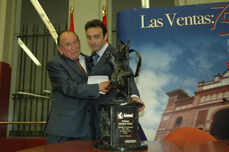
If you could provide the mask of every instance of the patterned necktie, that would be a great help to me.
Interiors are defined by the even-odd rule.
[[[74,60],[78,66],[84,74],[87,78],[88,76],[87,74],[81,65],[79,61],[79,59],[75,59],[77,60]]]
[[[95,66],[97,63],[97,61],[100,56],[97,54],[96,54],[93,60],[93,65]]]

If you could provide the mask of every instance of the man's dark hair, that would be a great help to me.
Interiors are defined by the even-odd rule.
[[[75,32],[69,30],[65,30],[61,31],[58,35],[57,42],[59,47],[60,43],[59,39],[61,34],[65,32],[70,32],[74,33],[77,37],[77,38],[79,42],[79,37],[78,36]]]
[[[94,20],[88,21],[85,26],[85,30],[86,32],[88,28],[95,27],[101,27],[103,31],[103,35],[104,37],[107,32],[107,28],[106,27],[101,20],[95,19]]]

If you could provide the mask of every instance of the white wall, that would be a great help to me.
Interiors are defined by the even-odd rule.
[[[71,5],[73,2],[74,7],[74,11],[73,15],[74,21],[74,30],[78,35],[80,39],[81,43],[81,52],[87,55],[90,55],[92,51],[89,46],[87,42],[87,41],[84,27],[87,21],[94,19],[102,19],[103,14],[102,13],[102,8],[105,2],[105,4],[108,11],[109,9],[109,12],[107,12],[107,16],[108,16],[111,9],[107,7],[111,6],[110,5],[108,6],[107,0],[69,0],[69,9]],[[109,17],[107,17],[107,22],[109,22]],[[108,26],[108,29],[112,29],[110,28]],[[110,39],[111,39],[111,37],[107,38]],[[110,33],[109,30],[108,32]]]

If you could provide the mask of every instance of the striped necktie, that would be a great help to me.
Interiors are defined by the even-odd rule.
[[[96,54],[93,60],[93,65],[95,66],[97,64],[98,58],[101,57],[97,54]]]
[[[75,59],[77,60],[74,60],[78,66],[84,74],[87,78],[88,76],[87,74],[81,65],[79,61],[79,59]]]

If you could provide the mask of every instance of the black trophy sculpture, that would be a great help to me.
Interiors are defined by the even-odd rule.
[[[101,114],[101,122],[100,127],[101,125],[102,142],[99,142],[94,145],[95,149],[103,150],[120,151],[124,151],[143,150],[149,147],[145,144],[139,142],[138,135],[138,107],[143,105],[142,103],[131,100],[131,93],[130,80],[139,75],[141,64],[141,57],[139,53],[135,50],[131,49],[129,51],[129,39],[126,45],[123,41],[118,41],[119,47],[119,53],[114,53],[108,52],[106,55],[108,61],[113,69],[113,72],[111,76],[111,80],[109,84],[106,89],[111,87],[116,89],[116,97],[109,102],[105,102],[99,105],[99,108],[102,109]],[[138,62],[135,74],[130,70],[129,63],[129,53],[135,52],[138,58]],[[119,98],[124,99],[119,101]]]

